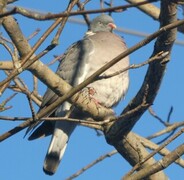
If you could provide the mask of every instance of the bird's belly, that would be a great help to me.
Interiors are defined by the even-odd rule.
[[[93,84],[88,85],[88,87],[92,88],[96,91],[95,92],[93,96],[100,104],[107,107],[111,107],[117,104],[124,96],[125,95],[128,88],[129,83],[128,72],[125,72],[121,74],[107,79],[98,80],[98,81],[91,83]]]

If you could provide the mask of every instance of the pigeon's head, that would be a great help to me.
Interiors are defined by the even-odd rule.
[[[90,24],[90,30],[93,34],[94,33],[102,31],[105,32],[103,31],[108,32],[112,32],[112,30],[116,28],[116,25],[115,25],[113,20],[111,16],[103,14],[99,16],[98,16],[94,19],[93,20]]]

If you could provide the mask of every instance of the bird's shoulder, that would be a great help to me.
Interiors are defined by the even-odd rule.
[[[77,59],[78,57],[81,53],[81,52],[84,53],[88,53],[92,50],[93,46],[92,42],[89,38],[85,37],[84,38],[74,43],[66,49],[66,50],[61,60],[61,62],[66,59],[69,60]]]

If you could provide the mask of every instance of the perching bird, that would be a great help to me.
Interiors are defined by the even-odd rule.
[[[83,39],[77,42],[70,46],[64,55],[60,63],[56,73],[67,82],[73,86],[75,86],[82,82],[101,67],[127,49],[124,40],[111,32],[116,27],[111,17],[103,14],[97,17],[91,22],[89,31],[86,34]],[[51,175],[55,173],[62,158],[64,153],[70,136],[77,124],[72,122],[66,121],[60,121],[52,122],[46,121],[33,132],[29,138],[29,140],[32,140],[42,136],[46,136],[52,134],[51,142],[47,153],[45,158],[44,165],[43,169],[45,173]],[[91,96],[98,103],[108,108],[110,108],[117,104],[125,95],[128,89],[129,81],[128,71],[124,72],[106,79],[102,79],[94,82],[86,86],[94,91]],[[103,75],[108,75],[114,73],[123,69],[129,65],[129,59],[130,58],[126,57],[119,62],[103,73]],[[43,101],[40,109],[42,109],[53,103],[58,97],[52,90],[48,89],[47,90],[43,98]],[[56,109],[50,116],[59,117],[64,117],[69,110],[70,110],[71,104],[67,102],[65,102]],[[70,117],[79,119],[84,117],[82,112],[78,113],[73,112],[71,113]]]

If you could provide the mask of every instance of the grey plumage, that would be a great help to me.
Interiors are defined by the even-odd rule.
[[[85,37],[81,40],[75,43],[67,50],[62,59],[56,73],[67,82],[73,86],[75,86],[82,82],[88,77],[105,64],[126,50],[126,46],[124,42],[120,37],[116,35],[111,32],[113,27],[115,27],[113,20],[110,16],[106,15],[100,15],[91,22],[90,28]],[[36,138],[53,134],[49,148],[45,158],[43,170],[48,174],[51,175],[55,173],[65,151],[69,137],[75,128],[77,124],[71,122],[65,121],[49,122],[45,122],[34,131],[29,138],[29,140],[37,139]],[[97,102],[106,107],[111,107],[118,103],[120,99],[124,97],[127,91],[129,82],[128,71],[127,71],[120,74],[107,79],[99,80],[87,85],[95,91],[93,97]],[[103,73],[103,75],[111,74],[125,68],[129,65],[129,61],[128,56]],[[44,95],[42,104],[41,109],[53,103],[58,97],[52,90],[48,89]],[[49,116],[64,117],[69,110],[70,110],[71,104],[66,102],[60,106]],[[71,113],[70,117],[79,119],[84,117],[84,114],[82,112],[78,113],[77,110]]]

